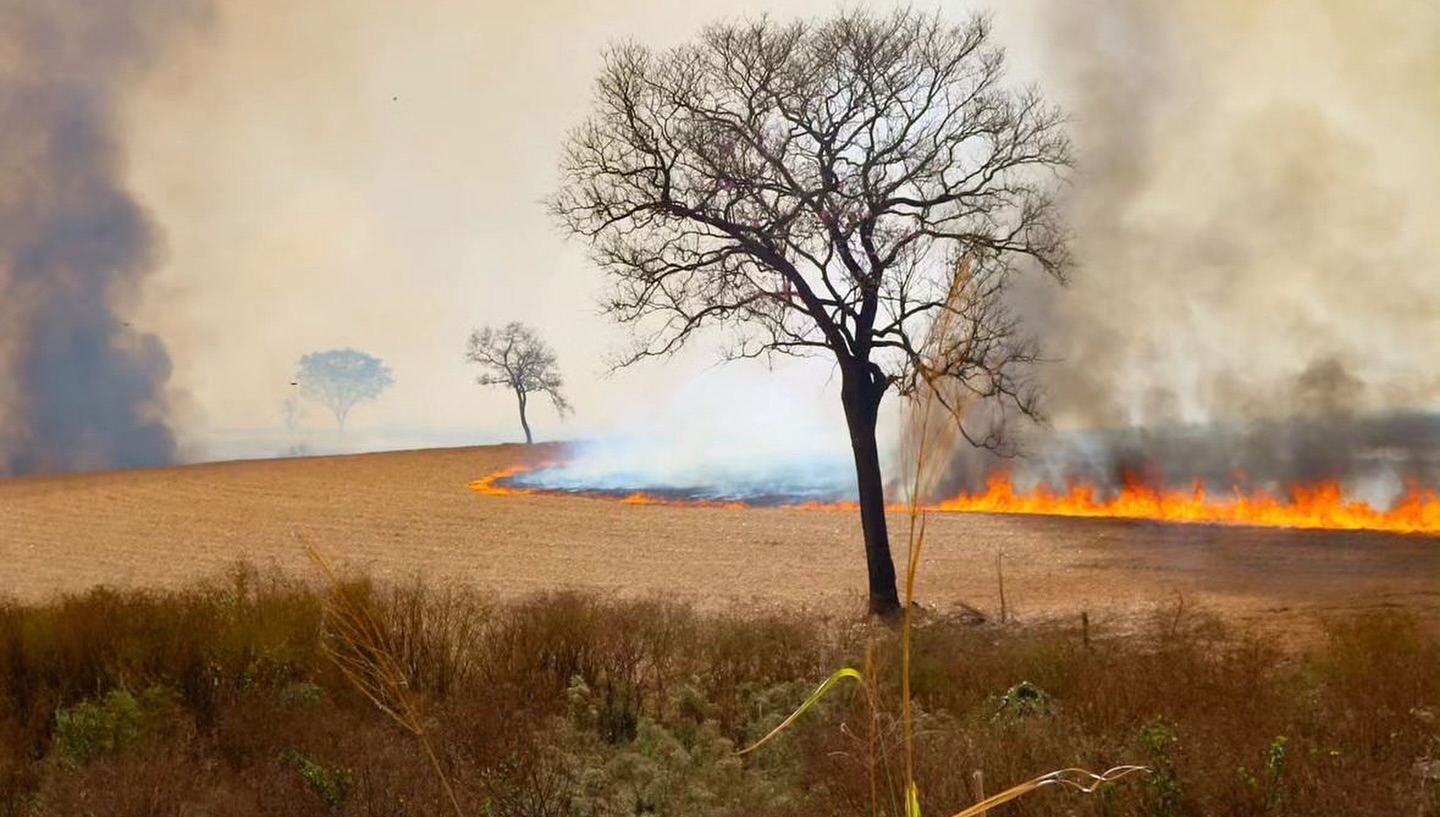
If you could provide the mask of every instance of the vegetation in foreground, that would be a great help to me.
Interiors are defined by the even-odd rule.
[[[901,814],[899,636],[889,629],[839,625],[788,613],[711,616],[665,600],[614,600],[562,592],[502,605],[469,593],[414,585],[382,587],[361,579],[340,588],[374,615],[379,642],[395,656],[421,712],[418,724],[463,812],[478,815],[868,815],[874,769],[883,813]],[[1044,790],[993,812],[1020,815],[1205,815],[1440,814],[1440,638],[1411,617],[1393,611],[1329,626],[1327,640],[1302,655],[1288,654],[1195,616],[1162,616],[1143,638],[1070,629],[934,623],[915,629],[911,664],[916,726],[915,763],[926,813],[945,813],[1051,768],[1140,762],[1153,770],[1085,796]],[[326,591],[241,566],[223,580],[182,593],[94,591],[38,607],[0,605],[0,815],[429,815],[454,813],[450,797],[420,743],[345,678],[325,630]],[[882,710],[873,716],[863,694],[833,694],[763,749],[739,758],[735,753],[779,724],[836,666],[864,664],[867,651]]]

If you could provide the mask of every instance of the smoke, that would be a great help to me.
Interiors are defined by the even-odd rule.
[[[116,119],[117,98],[148,65],[177,25],[195,22],[200,8],[187,0],[145,0],[125,3],[90,0],[0,0],[0,120],[6,124],[0,146],[0,384],[0,476],[156,465],[172,462],[177,445],[166,419],[170,360],[157,336],[133,330],[123,317],[139,296],[139,286],[156,261],[156,235],[142,208],[124,189]]]
[[[666,391],[610,433],[575,444],[562,464],[520,475],[512,483],[524,487],[618,495],[641,493],[670,498],[774,504],[853,500],[856,493],[855,472],[837,399],[823,388],[824,367],[791,364],[784,374],[759,372],[741,363],[713,368]]]
[[[1389,471],[1424,472],[1436,425],[1421,414],[1440,397],[1440,371],[1430,362],[1440,339],[1440,130],[1440,6],[1415,0],[1359,4],[1342,0],[1111,0],[1081,4],[1044,0],[1028,19],[1047,21],[1045,89],[1071,112],[1082,164],[1068,201],[1080,266],[1073,286],[1025,291],[1022,306],[1055,362],[1042,372],[1053,429],[1031,436],[1029,477],[1037,480],[1080,468],[1107,485],[1130,479],[1234,482],[1238,477],[1265,482],[1339,479],[1361,482]],[[994,463],[970,454],[956,468],[958,481],[971,484]]]
[[[667,386],[680,364],[602,381],[594,350],[616,346],[616,331],[588,315],[595,274],[576,247],[560,244],[535,201],[553,186],[554,138],[584,112],[602,44],[636,31],[647,42],[687,38],[717,11],[631,2],[578,18],[575,4],[541,2],[490,14],[458,0],[421,3],[225,3],[225,40],[187,66],[188,86],[134,97],[141,76],[175,65],[167,50],[211,12],[208,0],[0,0],[0,324],[0,475],[154,464],[175,459],[170,355],[155,337],[124,324],[131,313],[167,331],[182,379],[213,420],[239,429],[272,422],[296,356],[337,343],[370,347],[420,385],[380,409],[389,424],[484,423],[512,432],[507,396],[480,392],[452,349],[474,324],[533,317],[565,360],[583,416],[556,434],[596,428]],[[1048,27],[1037,80],[1072,115],[1083,163],[1069,202],[1081,267],[1071,288],[1039,287],[1020,303],[1058,363],[1043,370],[1053,428],[1027,441],[1034,479],[1081,470],[1105,481],[1159,467],[1168,479],[1260,480],[1425,472],[1433,423],[1406,411],[1432,408],[1440,382],[1427,357],[1440,345],[1440,157],[1440,12],[1422,0],[1209,2],[1027,0],[1026,24]],[[730,389],[650,411],[616,438],[657,432],[637,471],[695,481],[697,473],[848,456],[837,400],[801,382],[774,403],[815,395],[816,408],[770,414],[739,380]],[[140,188],[171,236],[168,260],[126,180]],[[149,274],[159,260],[180,298],[156,298]],[[972,485],[996,464],[973,457],[956,472]],[[135,122],[122,151],[116,112],[122,97]],[[691,474],[666,463],[693,453]],[[759,9],[746,0],[726,0],[733,13]],[[708,424],[728,429],[697,445]],[[426,314],[423,328],[395,316]],[[831,446],[815,454],[810,432]]]

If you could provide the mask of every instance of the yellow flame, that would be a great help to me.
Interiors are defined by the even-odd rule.
[[[1245,492],[1237,486],[1225,495],[1210,494],[1199,482],[1187,490],[1164,490],[1136,484],[1127,485],[1112,496],[1104,496],[1094,485],[1080,483],[1060,492],[1043,487],[1023,493],[1016,489],[1008,473],[992,475],[984,491],[961,495],[926,506],[926,510],[945,512],[1024,514],[1152,520],[1177,523],[1225,524],[1285,528],[1383,531],[1401,533],[1440,533],[1440,493],[1411,482],[1405,494],[1389,510],[1376,509],[1364,501],[1346,499],[1342,486],[1336,481],[1290,486],[1283,497],[1258,489]],[[507,479],[548,465],[509,467],[468,484],[470,489],[487,496],[512,496],[559,493],[507,485]],[[619,498],[596,493],[588,496],[635,505],[662,505],[738,509],[752,507],[743,502],[676,499],[638,492]],[[786,509],[812,511],[856,511],[856,502],[811,502],[780,506]],[[890,511],[906,511],[905,505],[891,505]]]

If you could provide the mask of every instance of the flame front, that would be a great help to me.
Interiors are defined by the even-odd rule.
[[[1023,494],[1016,491],[1008,475],[991,476],[984,493],[958,496],[933,506],[940,511],[1029,514],[1144,519],[1181,523],[1227,524],[1289,528],[1367,530],[1407,533],[1440,533],[1440,494],[1411,483],[1405,495],[1389,510],[1379,510],[1362,501],[1348,500],[1340,483],[1332,481],[1288,488],[1288,499],[1258,489],[1246,494],[1237,488],[1227,497],[1212,496],[1199,483],[1187,491],[1170,491],[1129,483],[1113,496],[1102,498],[1093,485],[1074,485],[1063,493],[1043,488]]]
[[[471,490],[486,496],[516,496],[537,493],[532,489],[513,487],[504,482],[520,474],[533,470],[537,467],[546,467],[542,466],[515,466],[498,471],[470,483],[466,486]]]
[[[1412,483],[1403,496],[1388,510],[1377,509],[1362,501],[1347,499],[1341,485],[1334,481],[1290,487],[1286,498],[1257,489],[1246,492],[1237,487],[1225,496],[1208,493],[1200,483],[1185,491],[1159,489],[1131,482],[1107,497],[1093,485],[1075,484],[1063,492],[1041,487],[1029,492],[1018,492],[1008,474],[991,475],[983,492],[962,495],[926,506],[926,510],[944,512],[1022,514],[1150,520],[1174,523],[1217,524],[1306,529],[1367,530],[1402,533],[1440,533],[1440,493]],[[603,493],[563,492],[609,499],[632,505],[666,505],[736,509],[752,507],[744,502],[676,499],[638,491],[621,497]],[[522,466],[507,469],[470,483],[469,488],[484,495],[499,496],[563,493],[509,486],[506,480],[532,468]],[[808,502],[780,507],[795,510],[822,511],[857,511],[856,502]],[[890,504],[890,511],[908,510],[904,504]]]

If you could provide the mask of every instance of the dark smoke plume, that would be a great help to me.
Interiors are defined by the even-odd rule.
[[[167,421],[170,360],[158,336],[132,330],[122,316],[138,297],[140,285],[156,261],[156,233],[142,208],[125,189],[117,112],[118,98],[155,60],[166,40],[200,20],[200,4],[185,0],[0,0],[0,263],[0,476],[163,465],[174,461],[177,441]]]
[[[1219,486],[1339,480],[1358,493],[1411,476],[1434,482],[1440,435],[1433,411],[1440,399],[1440,231],[1440,6],[1420,0],[1101,0],[1091,3],[1036,0],[1029,17],[1051,26],[1044,53],[1048,88],[1071,113],[1081,160],[1069,205],[1080,268],[1070,289],[1039,288],[1020,304],[1055,363],[1041,372],[1053,427],[1028,434],[1030,457],[1015,470],[1034,482],[1081,476],[1112,487],[1126,481],[1182,485],[1198,478]],[[951,487],[972,486],[998,463],[967,453],[957,465]]]

